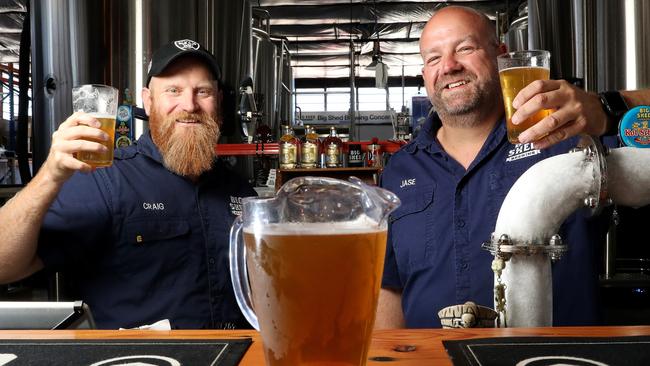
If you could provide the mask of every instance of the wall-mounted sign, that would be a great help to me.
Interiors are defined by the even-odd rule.
[[[321,111],[317,112],[303,112],[301,118],[303,125],[312,125],[325,124],[329,125],[346,124],[350,124],[350,116],[349,112],[326,112]],[[396,117],[395,111],[392,110],[388,111],[360,111],[356,112],[356,124],[392,124]]]

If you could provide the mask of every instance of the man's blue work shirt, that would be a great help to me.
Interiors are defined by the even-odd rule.
[[[436,115],[428,119],[418,137],[392,156],[382,176],[382,186],[396,193],[403,203],[391,216],[382,288],[402,290],[402,306],[407,327],[441,327],[437,312],[445,307],[470,301],[493,308],[493,273],[491,269],[492,254],[481,248],[481,244],[490,239],[502,202],[513,184],[529,167],[548,157],[567,152],[576,145],[576,140],[567,141],[541,151],[533,149],[531,144],[512,145],[507,140],[504,120],[498,123],[467,170],[445,152],[435,137],[440,121]],[[595,324],[598,320],[597,282],[598,278],[598,256],[606,225],[602,225],[602,218],[588,217],[587,213],[578,211],[566,220],[559,233],[569,248],[569,252],[553,266],[554,306],[553,318],[556,325]],[[557,177],[558,181],[572,177]]]
[[[46,216],[40,233],[38,254],[47,268],[66,271],[66,279],[70,280],[76,296],[89,304],[100,328],[134,327],[169,318],[173,328],[220,328],[249,327],[235,301],[230,279],[228,258],[229,230],[232,222],[241,209],[240,197],[256,195],[250,185],[221,163],[216,163],[212,170],[202,175],[197,183],[172,173],[163,166],[161,155],[147,132],[132,146],[116,150],[113,166],[86,174],[76,173],[64,186]]]

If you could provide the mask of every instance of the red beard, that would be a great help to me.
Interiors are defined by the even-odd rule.
[[[198,177],[204,172],[210,170],[216,156],[215,145],[220,135],[219,125],[213,117],[203,113],[195,113],[179,112],[165,117],[156,109],[154,104],[150,118],[150,126],[152,138],[162,155],[165,167],[169,170],[179,175],[189,177]],[[193,119],[197,121],[196,125],[187,127],[177,126],[175,120]]]

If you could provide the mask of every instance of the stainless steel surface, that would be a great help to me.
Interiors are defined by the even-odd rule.
[[[551,79],[563,78],[574,79],[584,79],[584,71],[580,56],[583,52],[582,31],[582,2],[578,0],[528,0],[528,49],[544,49],[551,52]]]
[[[599,91],[603,90],[643,88],[650,87],[650,31],[650,3],[643,0],[609,1],[604,0],[586,1],[596,15],[592,22],[592,29],[597,30],[592,58],[587,60],[587,65],[595,69],[594,78],[591,89]]]
[[[515,19],[510,25],[509,28],[504,37],[504,41],[509,51],[528,50],[528,18],[527,13]]]
[[[252,39],[253,51],[252,55],[253,73],[253,89],[255,93],[255,97],[258,110],[262,112],[262,119],[256,124],[249,124],[253,130],[249,130],[249,136],[253,136],[255,128],[260,124],[265,124],[275,131],[275,113],[278,83],[279,57],[278,47],[271,39],[268,33],[269,28],[268,23],[268,14],[260,13],[255,12],[252,33]]]

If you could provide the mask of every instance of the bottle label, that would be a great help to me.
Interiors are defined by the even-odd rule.
[[[280,146],[279,162],[282,169],[291,169],[295,168],[296,164],[296,146],[292,144],[288,143],[282,143]]]
[[[340,165],[339,158],[340,160],[340,148],[337,144],[333,143],[332,143],[327,146],[326,162],[326,166],[329,167],[336,167]]]
[[[375,144],[370,144],[368,145],[367,158],[367,166],[370,167],[379,166],[379,145]]]
[[[317,162],[318,148],[316,144],[308,141],[303,143],[302,148],[302,157],[301,159],[302,167],[307,168],[311,168],[315,167]]]
[[[350,149],[348,157],[348,162],[349,166],[358,167],[363,166],[363,154],[361,150],[362,149],[356,148],[354,149]]]

